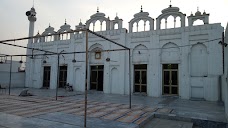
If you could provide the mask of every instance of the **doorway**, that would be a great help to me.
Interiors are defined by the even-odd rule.
[[[51,67],[49,66],[44,66],[43,79],[43,88],[49,88],[50,86],[50,77]]]
[[[65,84],[66,86],[67,80],[67,66],[60,66],[59,77],[59,88],[64,88]]]
[[[163,64],[163,95],[177,95],[179,94],[178,83],[178,64]]]
[[[104,73],[103,75],[104,69],[104,65],[99,65],[95,66],[91,66],[91,70],[90,85],[90,90],[104,91],[103,90],[103,77]]]
[[[147,66],[146,64],[142,64],[140,65],[134,65],[134,92],[145,93],[147,93]]]

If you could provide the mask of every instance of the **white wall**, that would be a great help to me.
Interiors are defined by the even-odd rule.
[[[11,77],[11,85],[12,89],[14,87],[25,87],[25,72],[12,72]],[[8,72],[0,72],[0,84],[8,87],[9,85],[10,77],[10,73]]]
[[[222,52],[221,45],[217,44],[219,40],[213,40],[220,38],[224,28],[219,24],[207,24],[205,25],[169,29],[147,31],[143,32],[126,33],[126,29],[109,30],[100,32],[98,32],[106,37],[130,48],[131,48],[131,92],[134,92],[134,64],[147,64],[147,96],[160,97],[162,96],[162,64],[178,64],[179,94],[180,98],[184,99],[197,98],[202,98],[209,101],[218,101],[218,86],[219,84],[218,79],[221,74],[222,76]],[[129,94],[129,73],[128,52],[120,51],[116,52],[106,52],[102,53],[102,60],[94,60],[93,54],[89,55],[88,79],[90,79],[90,65],[104,65],[104,79],[103,83],[104,87],[104,93],[125,94]],[[73,85],[74,90],[80,91],[84,91],[85,79],[85,53],[81,54],[76,54],[75,57],[76,61],[83,61],[81,62],[72,63],[73,55],[65,55],[65,62],[63,56],[60,56],[60,65],[67,64],[68,68],[68,72],[67,83]],[[57,58],[56,55],[46,59],[47,63],[43,64],[42,61],[42,56],[29,62],[33,68],[28,72],[29,76],[25,78],[32,80],[31,84],[27,84],[28,87],[33,87],[38,88],[42,87],[43,77],[43,66],[51,66],[51,78],[50,89],[55,89],[57,84]],[[41,42],[32,44],[34,48],[43,48],[43,49],[55,52],[59,52],[63,50],[67,52],[78,51],[76,52],[85,51],[85,33],[78,34],[76,32],[69,40],[58,40],[50,42]],[[191,74],[191,46],[195,45],[199,42],[203,42],[206,48],[203,52],[205,57],[208,57],[205,60],[207,65],[203,71],[206,71],[206,75],[199,75],[201,74],[196,72],[197,76]],[[91,34],[89,34],[89,45],[90,51],[98,47],[104,50],[120,49],[122,48]],[[179,48],[165,49],[161,49],[168,47],[175,47]],[[111,61],[107,63],[106,58],[110,57]],[[203,64],[196,63],[197,66],[203,66]],[[177,47],[179,46],[186,46],[186,47]],[[88,89],[90,87],[88,83]]]

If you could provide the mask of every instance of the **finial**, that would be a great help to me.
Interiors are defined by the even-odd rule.
[[[81,24],[81,20],[80,18],[80,22]]]
[[[203,13],[204,14],[206,14],[205,9]]]
[[[116,13],[116,18],[118,15],[118,13]]]
[[[141,11],[139,12],[143,12],[143,9],[141,4]]]
[[[66,22],[66,18],[65,21],[65,26],[67,23]]]
[[[99,11],[99,7],[97,7],[97,14]]]
[[[172,1],[170,0],[170,4],[169,7],[172,7]]]
[[[199,11],[199,7],[197,7],[197,11]]]
[[[38,30],[37,35],[39,35],[39,31]]]
[[[49,27],[51,27],[50,24],[49,22]]]

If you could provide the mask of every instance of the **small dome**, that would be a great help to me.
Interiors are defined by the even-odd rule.
[[[136,13],[134,16],[135,18],[140,17],[148,17],[149,15],[149,13],[147,12],[138,12],[140,13]]]
[[[103,13],[98,12],[94,14],[91,16],[91,19],[95,17],[105,17],[105,14]]]
[[[63,25],[59,28],[64,29],[69,29],[71,26],[66,23],[66,18],[65,21],[64,25]]]
[[[164,13],[175,12],[179,12],[179,8],[177,7],[172,7],[171,5],[167,8],[162,10],[163,15]]]
[[[67,24],[62,25],[60,28],[63,29],[70,28],[71,26]]]
[[[117,16],[116,15],[115,20],[118,20],[120,18]]]
[[[198,10],[195,14],[195,16],[200,16],[201,14],[200,10],[199,12]]]
[[[46,32],[50,32],[54,31],[54,28],[49,25],[49,27],[45,29]]]

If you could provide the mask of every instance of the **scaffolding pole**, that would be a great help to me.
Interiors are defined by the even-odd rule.
[[[9,96],[11,92],[10,93],[11,89],[11,83],[12,71],[12,55],[11,57],[10,68],[10,72],[9,85]]]

